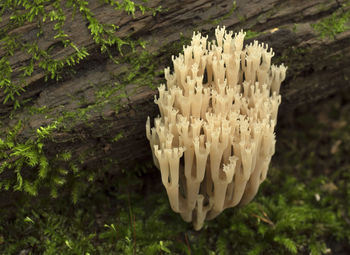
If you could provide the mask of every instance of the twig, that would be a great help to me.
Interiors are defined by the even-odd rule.
[[[185,240],[188,248],[189,254],[190,255],[191,255],[191,250],[189,242],[187,236],[186,232],[185,234]]]
[[[130,194],[128,191],[128,202],[129,208],[130,220],[132,229],[133,237],[133,255],[137,254],[136,253],[136,243],[135,226],[135,217],[132,213],[130,198]]]
[[[266,223],[271,224],[269,225],[275,226],[273,222],[267,217],[267,218],[262,217],[256,214],[253,214],[251,215],[261,220]]]

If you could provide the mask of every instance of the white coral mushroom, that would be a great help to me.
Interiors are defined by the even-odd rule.
[[[274,54],[272,49],[268,50],[268,46],[255,41],[243,48],[244,33],[242,31],[234,35],[223,27],[215,29],[216,41],[210,42],[199,33],[194,33],[190,46],[184,47],[184,53],[172,58],[174,66],[174,73],[170,75],[170,68],[165,68],[166,87],[163,83],[159,88],[159,97],[154,99],[159,108],[161,116],[154,119],[154,127],[150,128],[150,118],[146,124],[146,133],[151,146],[155,165],[160,169],[163,183],[167,191],[172,209],[180,214],[185,221],[193,223],[196,230],[201,229],[205,220],[214,218],[226,208],[249,203],[257,193],[259,185],[264,181],[275,146],[275,136],[274,131],[278,108],[282,98],[279,94],[280,84],[284,80],[287,67],[271,65],[271,59]]]

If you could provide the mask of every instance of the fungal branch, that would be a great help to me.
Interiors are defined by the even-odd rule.
[[[280,85],[285,78],[287,67],[271,65],[271,59],[274,54],[271,48],[256,41],[243,47],[245,33],[241,32],[234,34],[218,27],[215,31],[216,40],[208,42],[207,38],[198,33],[193,34],[191,45],[184,47],[184,53],[172,58],[175,72],[171,73],[169,67],[165,69],[166,85],[162,84],[159,88],[159,97],[154,99],[160,110],[160,117],[154,118],[154,127],[151,128],[149,116],[146,125],[146,134],[151,146],[154,163],[160,170],[163,184],[166,189],[172,209],[180,214],[185,221],[192,222],[196,230],[201,229],[205,220],[213,219],[227,208],[249,203],[257,193],[259,185],[266,179],[269,164],[275,148],[275,137],[274,130],[281,97],[279,93]]]

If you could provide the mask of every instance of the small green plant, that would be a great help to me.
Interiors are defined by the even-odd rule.
[[[71,191],[71,196],[73,203],[76,203],[82,191],[86,188],[88,183],[94,180],[95,174],[90,172],[81,172],[77,164],[76,160],[72,160],[72,154],[68,151],[57,153],[55,157],[49,157],[45,151],[45,144],[50,138],[52,132],[60,128],[63,117],[45,127],[39,127],[33,136],[25,141],[20,141],[19,136],[21,129],[21,122],[8,131],[8,136],[4,139],[0,139],[0,173],[7,177],[0,180],[0,190],[5,191],[24,192],[33,196],[37,196],[39,192],[45,188],[50,190],[50,197],[57,198],[59,189],[64,189],[64,185],[68,186]],[[85,178],[86,182],[83,181]]]
[[[50,134],[54,130],[58,128],[59,123],[55,122],[45,127],[41,127],[36,130],[35,139],[29,139],[24,142],[19,142],[17,136],[21,128],[21,123],[20,121],[9,131],[5,140],[0,139],[0,160],[2,161],[0,169],[0,173],[7,172],[15,178],[4,179],[0,181],[0,189],[18,191],[24,191],[32,195],[37,195],[38,191],[38,185],[44,181],[47,177],[50,169],[48,165],[48,160],[43,150],[44,143],[43,142]],[[29,181],[28,179],[24,179],[22,175],[22,168],[31,168],[38,169],[37,177],[34,177],[33,181]],[[57,176],[54,180],[58,185],[63,183]]]

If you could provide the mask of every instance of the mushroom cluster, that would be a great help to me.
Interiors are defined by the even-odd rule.
[[[146,134],[151,146],[154,163],[160,170],[162,182],[166,189],[172,209],[180,214],[186,222],[192,222],[196,230],[201,229],[205,220],[213,219],[227,208],[249,203],[257,193],[259,186],[266,177],[270,161],[275,149],[275,137],[274,130],[281,97],[279,93],[280,85],[285,78],[287,67],[271,65],[271,59],[274,55],[272,49],[255,41],[243,48],[245,33],[241,32],[234,34],[218,27],[215,31],[216,40],[210,42],[199,33],[194,33],[191,44],[183,48],[184,53],[172,58],[174,71],[171,75],[169,67],[165,69],[166,84],[159,85],[159,97],[154,99],[160,110],[160,116],[154,119],[154,127],[151,128],[149,116],[146,123]]]

